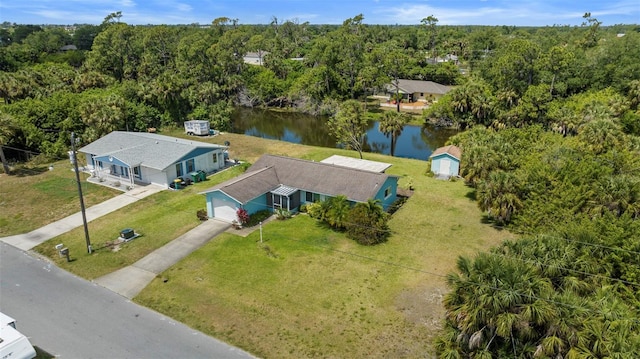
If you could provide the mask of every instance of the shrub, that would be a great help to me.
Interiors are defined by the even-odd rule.
[[[276,210],[276,215],[278,220],[283,220],[291,218],[292,215],[291,212],[285,209],[281,208],[280,208]]]
[[[244,225],[248,223],[249,221],[249,216],[245,208],[239,208],[236,213],[237,216],[240,223],[240,224]]]
[[[387,224],[388,216],[383,210],[377,201],[371,200],[365,203],[358,203],[349,213],[349,222],[346,224],[347,236],[362,245],[373,245],[385,242],[389,233],[389,229]]]
[[[248,227],[254,226],[264,221],[273,214],[270,210],[260,210],[260,211],[254,213],[254,214],[250,215],[248,223],[245,225]]]
[[[208,216],[206,210],[202,209],[201,209],[197,211],[197,217],[200,221],[204,221],[208,220]]]

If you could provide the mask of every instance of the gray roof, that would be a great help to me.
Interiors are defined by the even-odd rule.
[[[398,79],[398,87],[401,93],[422,93],[441,94],[445,94],[450,91],[451,87],[430,81],[409,80],[403,79]],[[395,92],[395,83],[391,83],[386,85],[388,91]]]
[[[201,192],[206,193],[219,190],[242,203],[245,203],[265,193],[275,190],[283,185],[306,191],[333,196],[344,195],[351,201],[364,202],[375,196],[389,177],[396,177],[387,174],[351,168],[330,164],[293,158],[270,155],[264,155],[242,175]]]
[[[162,170],[177,162],[184,157],[193,151],[199,149],[208,149],[213,150],[227,148],[223,146],[196,141],[149,133],[115,131],[79,149],[80,152],[91,154],[98,156],[112,156],[132,166],[142,165],[146,167]]]

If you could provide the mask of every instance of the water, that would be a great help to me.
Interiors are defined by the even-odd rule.
[[[232,132],[259,137],[309,145],[335,148],[338,147],[334,138],[329,132],[326,124],[328,117],[316,117],[299,113],[279,112],[259,109],[237,108],[232,117],[233,123]],[[406,125],[397,140],[394,156],[426,160],[436,148],[443,146],[450,137],[456,134],[457,130],[438,128],[431,126],[420,126]],[[367,152],[391,154],[391,138],[387,137],[378,130],[378,122],[374,121],[369,124],[366,135],[366,143],[363,149]]]

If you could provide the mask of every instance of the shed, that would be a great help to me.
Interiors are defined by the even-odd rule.
[[[431,172],[438,176],[448,178],[452,176],[458,176],[459,173],[462,151],[459,147],[452,145],[438,148],[430,155],[431,162]]]

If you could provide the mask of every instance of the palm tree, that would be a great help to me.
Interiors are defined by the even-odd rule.
[[[6,159],[2,146],[8,142],[13,135],[16,128],[14,119],[10,115],[2,113],[4,114],[0,114],[0,160],[2,163],[3,169],[5,174],[10,175],[10,167]]]
[[[500,170],[490,173],[488,178],[480,182],[478,186],[478,202],[481,209],[488,212],[489,216],[494,218],[500,224],[505,224],[510,222],[514,213],[522,207],[522,202],[519,196],[519,185],[516,177],[511,173]]]
[[[403,130],[405,123],[407,123],[407,115],[399,112],[388,111],[383,114],[382,118],[379,123],[379,131],[383,133],[387,137],[391,137],[391,156],[394,156],[397,138],[400,136]]]
[[[350,206],[347,197],[343,195],[339,195],[334,197],[329,200],[330,206],[327,213],[326,221],[333,227],[337,229],[341,229],[344,228],[350,210]]]

